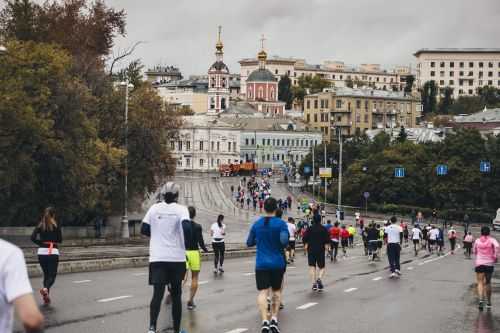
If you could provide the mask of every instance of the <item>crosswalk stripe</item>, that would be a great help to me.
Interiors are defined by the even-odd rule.
[[[314,306],[318,304],[319,303],[311,302],[309,303],[307,303],[300,306],[295,309],[299,310],[304,310]]]

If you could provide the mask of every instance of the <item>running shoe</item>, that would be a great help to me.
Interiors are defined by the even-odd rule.
[[[220,271],[216,268],[214,268],[213,273],[216,274]]]
[[[262,324],[261,331],[261,333],[270,333],[270,328],[269,323],[268,321],[264,321]]]
[[[401,276],[402,274],[400,270],[396,269],[395,272],[398,276]]]
[[[148,333],[156,333],[156,328],[154,326],[150,326],[148,330]]]
[[[393,272],[392,272],[389,277],[392,278],[398,277],[397,276],[397,274]]]
[[[317,283],[314,283],[312,287],[313,292],[314,291],[317,291],[318,290],[318,286]]]
[[[219,269],[219,273],[222,274],[224,273],[224,270],[221,266]]]
[[[187,303],[187,309],[190,310],[194,310],[196,307],[197,306],[193,303],[195,302],[189,301]]]
[[[486,308],[489,309],[493,308],[492,307],[492,304],[489,302],[486,303]]]
[[[270,327],[270,331],[273,333],[280,333],[280,331],[278,326],[278,322],[276,320],[272,319],[269,326]]]
[[[284,309],[284,304],[282,303],[280,303],[280,305],[279,309],[282,310]]]
[[[322,292],[324,288],[324,287],[321,280],[319,278],[316,283],[317,285],[317,290],[320,292]]]
[[[51,303],[51,302],[48,289],[46,288],[41,288],[40,291],[40,293],[42,297],[44,304],[47,305]]]
[[[479,301],[478,307],[480,311],[483,311],[484,307],[484,301],[480,300],[482,301]]]

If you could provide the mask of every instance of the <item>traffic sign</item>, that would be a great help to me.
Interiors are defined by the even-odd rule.
[[[480,172],[483,173],[489,173],[491,170],[491,163],[488,161],[481,161],[480,164]]]
[[[395,167],[395,171],[394,176],[397,178],[404,178],[405,176],[405,168],[399,167],[397,167],[396,169]]]
[[[313,169],[309,166],[304,166],[304,174],[311,174],[312,170]]]
[[[331,178],[332,176],[332,168],[319,168],[319,174],[321,178]]]
[[[370,195],[370,193],[368,192],[364,192],[363,196],[364,196],[365,199],[368,199]]]
[[[436,172],[438,176],[442,176],[447,175],[448,171],[448,166],[444,164],[441,164],[436,167]]]

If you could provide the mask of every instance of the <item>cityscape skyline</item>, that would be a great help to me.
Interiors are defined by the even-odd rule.
[[[357,65],[363,63],[378,63],[389,69],[397,65],[415,65],[413,53],[420,48],[447,47],[493,47],[498,43],[495,39],[500,13],[500,4],[490,0],[483,0],[483,6],[463,1],[442,1],[440,8],[432,8],[430,0],[409,5],[394,1],[375,2],[362,0],[352,3],[319,0],[311,1],[307,7],[311,15],[304,15],[304,3],[300,1],[287,1],[286,7],[282,1],[274,0],[258,4],[246,1],[236,3],[224,0],[211,1],[209,5],[190,0],[179,3],[151,1],[152,6],[145,6],[129,0],[106,0],[107,5],[127,11],[127,37],[118,39],[113,52],[117,53],[139,41],[144,41],[127,60],[140,58],[147,69],[159,64],[178,66],[185,77],[194,74],[205,73],[214,56],[218,25],[223,25],[222,38],[225,53],[224,58],[232,74],[239,72],[239,59],[255,57],[260,47],[261,34],[266,35],[266,49],[271,56],[302,58],[313,64],[319,64],[326,60],[344,61],[348,65]],[[337,13],[355,13],[354,17]],[[442,20],[452,15],[456,20]],[[124,66],[128,61],[123,61],[118,67]],[[169,21],[168,17],[181,18]],[[366,51],[360,53],[360,47]]]

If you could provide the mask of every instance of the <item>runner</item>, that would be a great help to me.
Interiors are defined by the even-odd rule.
[[[368,246],[368,251],[369,259],[374,262],[377,258],[378,260],[377,251],[379,239],[379,231],[376,227],[373,221],[371,222],[365,230],[366,230],[366,235]]]
[[[404,247],[408,247],[409,234],[408,225],[406,223],[402,222],[403,233],[404,243]]]
[[[287,263],[289,264],[294,262],[295,256],[295,243],[296,241],[295,236],[297,231],[296,230],[295,221],[291,216],[290,218],[289,216],[287,225],[289,234],[289,240],[286,253]]]
[[[322,292],[324,288],[322,281],[325,271],[325,247],[329,250],[330,237],[326,229],[321,223],[322,217],[316,214],[313,219],[313,224],[306,233],[303,240],[308,254],[308,262],[310,275],[313,285],[311,290]]]
[[[212,238],[212,246],[214,253],[214,274],[218,273],[223,274],[224,272],[223,265],[224,261],[225,247],[225,243],[224,238],[226,234],[226,225],[222,223],[224,219],[224,215],[220,214],[217,219],[217,222],[212,224],[210,234]]]
[[[55,218],[55,211],[51,206],[45,209],[42,219],[34,230],[31,236],[32,242],[39,246],[37,253],[38,253],[38,260],[43,272],[43,286],[39,291],[42,297],[44,304],[47,305],[51,303],[50,290],[55,282],[58,270],[59,256],[58,246],[62,241],[62,234],[61,229]]]
[[[153,286],[153,295],[150,306],[150,323],[148,333],[156,333],[157,321],[165,291],[166,286],[169,285],[169,292],[172,304],[173,332],[179,333],[182,314],[182,282],[186,273],[186,255],[185,240],[191,238],[190,234],[184,235],[183,221],[190,221],[188,209],[184,206],[177,203],[179,191],[179,186],[172,182],[167,182],[161,190],[164,201],[154,204],[145,215],[141,228],[141,234],[150,237],[149,256],[149,284]]]
[[[329,229],[330,243],[330,258],[331,262],[337,262],[338,247],[339,245],[341,230],[339,227],[339,223],[335,222],[333,227]]]
[[[347,256],[347,249],[350,235],[348,231],[346,229],[345,225],[343,225],[342,224],[340,233],[342,252],[343,250],[343,257],[346,258]]]
[[[422,244],[421,248],[424,249],[428,249],[428,238],[429,234],[428,232],[429,230],[427,226],[424,226],[422,230]],[[417,226],[421,225],[417,223]]]
[[[464,253],[466,257],[466,258],[470,259],[471,257],[472,245],[474,241],[474,237],[473,237],[471,232],[469,231],[467,235],[465,237],[463,241]]]
[[[44,319],[37,306],[29,279],[24,256],[22,250],[16,246],[6,241],[0,239],[0,317],[0,332],[4,333],[12,333],[14,324],[14,309],[17,317],[27,332],[41,332]]]
[[[500,246],[496,239],[490,236],[490,228],[484,225],[481,229],[481,237],[474,242],[474,253],[476,257],[475,262],[475,268],[477,283],[477,290],[479,298],[479,305],[478,303],[479,310],[483,310],[486,301],[486,308],[491,308],[491,280],[494,269],[494,266],[498,261]]]
[[[255,274],[257,288],[259,292],[257,300],[262,319],[262,325],[261,332],[266,333],[279,333],[278,320],[278,314],[281,301],[281,293],[282,283],[286,265],[285,259],[283,255],[283,251],[287,244],[289,237],[287,223],[274,216],[277,209],[277,201],[273,198],[267,198],[264,205],[265,216],[261,217],[252,225],[247,241],[247,247],[257,246]],[[270,318],[268,314],[267,303],[268,288],[272,288],[272,304]]]
[[[450,243],[451,253],[452,254],[454,254],[454,251],[456,246],[456,242],[457,234],[452,225],[450,225],[450,229],[448,231],[448,238]]]
[[[186,237],[186,269],[187,269],[184,283],[186,283],[188,279],[188,273],[191,272],[191,279],[190,296],[187,305],[188,310],[193,310],[197,307],[194,302],[194,298],[198,288],[199,273],[201,269],[201,262],[200,247],[206,254],[208,251],[204,242],[202,230],[202,226],[193,220],[196,215],[196,211],[194,207],[190,206],[188,208],[190,221],[184,221],[183,224],[184,234],[191,237]]]
[[[414,247],[415,256],[418,256],[419,244],[420,242],[423,238],[423,234],[418,225],[415,225],[413,229],[412,230],[412,239]]]
[[[385,232],[387,235],[387,251],[390,268],[391,273],[390,278],[398,277],[401,275],[400,266],[400,255],[402,242],[403,232],[402,228],[400,226],[396,225],[397,219],[394,215],[390,220],[391,224],[385,228]]]
[[[429,239],[428,244],[428,248],[430,253],[434,253],[433,252],[437,247],[437,243],[439,236],[439,229],[435,226],[430,226],[433,228],[429,231],[428,236]]]
[[[349,247],[354,247],[354,237],[356,234],[356,229],[351,223],[347,229],[347,230],[349,234],[348,243],[349,241]]]

